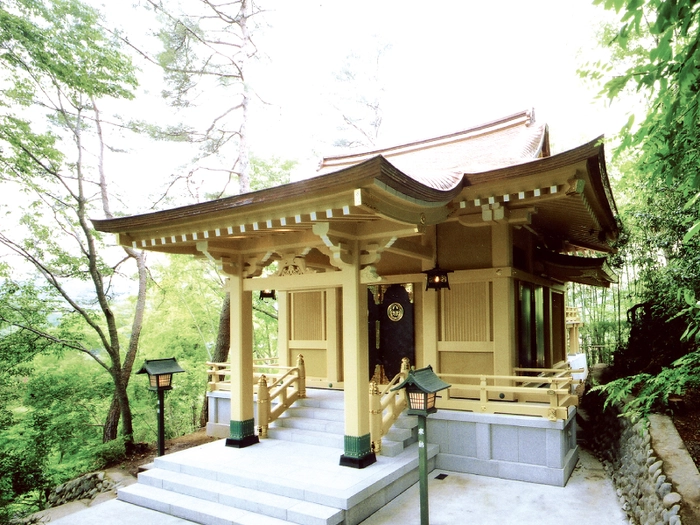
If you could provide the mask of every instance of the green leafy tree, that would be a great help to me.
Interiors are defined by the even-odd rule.
[[[20,409],[26,379],[33,371],[32,363],[35,356],[52,350],[52,344],[48,339],[17,329],[11,324],[0,319],[0,451],[0,523],[9,523],[10,519],[38,509],[39,498],[24,496],[47,485],[49,481],[45,473],[50,453],[50,447],[44,436],[34,428],[25,424],[24,412]],[[6,278],[10,274],[7,265],[0,265],[0,318],[21,319],[45,330],[50,330],[48,321],[51,310],[50,301],[40,299],[39,292],[32,283],[27,283],[21,287]]]
[[[648,177],[680,182],[684,191],[691,191],[700,185],[698,166],[698,145],[700,141],[698,130],[698,96],[700,92],[700,19],[694,2],[689,0],[643,0],[628,2],[621,0],[595,0],[600,4],[621,14],[620,27],[610,43],[625,69],[613,68],[609,65],[598,69],[596,77],[604,81],[603,92],[613,100],[630,88],[647,100],[646,114],[636,126],[632,115],[622,135],[621,150],[635,149],[639,155],[635,168],[644,172]],[[700,223],[694,227],[700,229]]]
[[[9,315],[0,319],[15,331],[89,356],[109,374],[114,388],[113,401],[104,425],[103,440],[115,439],[120,419],[127,442],[131,442],[133,432],[127,387],[140,336],[147,278],[144,255],[136,250],[126,249],[122,260],[113,265],[103,258],[101,239],[91,227],[88,215],[99,210],[108,217],[112,217],[104,161],[103,123],[97,102],[107,99],[130,99],[136,83],[134,68],[130,60],[98,25],[98,12],[76,0],[11,0],[0,5],[0,67],[6,80],[0,93],[0,181],[3,186],[5,216],[0,232],[0,243],[8,252],[34,269],[45,284],[44,294],[54,299],[54,313],[65,327],[80,324],[88,329],[103,351],[95,352],[88,336],[76,337],[77,330],[55,333],[28,316]],[[130,327],[121,326],[112,309],[110,287],[123,260],[135,260],[138,274],[138,298]],[[124,351],[120,332],[128,332]],[[22,278],[13,285],[21,288]]]
[[[697,343],[700,309],[696,296],[700,290],[700,277],[697,272],[699,252],[695,236],[700,229],[696,192],[700,184],[698,149],[700,145],[698,102],[700,87],[700,21],[695,1],[645,0],[630,2],[619,0],[597,0],[620,15],[619,27],[608,35],[612,61],[599,63],[588,72],[589,76],[604,83],[603,94],[616,101],[633,92],[644,102],[642,116],[632,114],[622,131],[616,157],[624,157],[627,162],[621,184],[627,200],[623,216],[631,236],[626,256],[635,278],[629,281],[640,302],[629,314],[632,327],[627,348],[615,358],[616,379],[602,387],[610,402],[624,402],[631,393],[637,397],[625,406],[629,415],[643,415],[672,395],[700,385],[700,360]]]

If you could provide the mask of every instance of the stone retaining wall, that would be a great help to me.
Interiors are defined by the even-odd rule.
[[[599,457],[615,484],[620,503],[630,519],[630,525],[693,525],[697,523],[694,513],[681,512],[681,508],[688,506],[679,492],[664,463],[664,459],[653,444],[663,440],[653,436],[654,431],[648,420],[633,422],[629,418],[619,417],[620,411],[614,407],[602,411],[602,404],[598,398],[595,408],[588,407],[589,422],[584,428],[588,444]]]
[[[105,477],[105,472],[100,471],[86,474],[80,477],[69,481],[54,488],[50,493],[48,497],[48,507],[54,507],[77,500],[86,499],[92,499],[102,492],[106,492],[113,489],[115,485],[109,478]]]

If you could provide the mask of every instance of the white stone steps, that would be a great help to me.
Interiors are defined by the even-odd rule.
[[[340,421],[332,421],[324,419],[318,419],[306,417],[300,417],[288,416],[279,418],[271,425],[277,427],[293,428],[321,432],[325,432],[342,436],[344,433],[344,422]]]
[[[138,483],[120,490],[118,496],[120,500],[207,525],[357,525],[382,506],[416,482],[418,478],[418,444],[414,443],[395,457],[377,457],[377,463],[362,470],[338,466],[340,449],[297,443],[285,443],[272,439],[251,447],[239,449],[225,447],[223,442],[215,442],[156,458],[153,468],[140,474]],[[428,445],[429,464],[434,466],[438,451],[438,445]]]
[[[268,436],[275,439],[340,448],[344,448],[344,406],[342,392],[324,391],[323,395],[315,396],[320,393],[315,391],[309,397],[300,399],[269,427]],[[417,416],[401,415],[392,427],[383,438],[381,454],[388,457],[394,457],[402,452],[408,446],[417,441]]]
[[[304,488],[283,482],[263,471],[258,472],[242,471],[226,471],[213,468],[207,465],[199,465],[187,463],[180,463],[175,456],[166,455],[155,459],[155,468],[179,474],[183,474],[201,479],[221,482],[231,486],[259,490],[271,494],[285,496],[298,499],[304,498]]]
[[[288,427],[284,426],[271,426],[268,430],[268,436],[269,438],[321,446],[338,449],[341,453],[344,448],[344,435],[330,432],[309,430],[301,428]]]
[[[417,428],[418,422],[418,416],[410,416],[403,413],[397,420],[394,425],[394,427],[399,428],[412,429]]]
[[[343,511],[339,509],[265,491],[245,487],[162,469],[153,469],[139,475],[139,483],[202,500],[212,502],[294,523],[305,525],[336,525],[343,520]]]
[[[317,389],[314,393],[309,395],[305,398],[299,399],[295,402],[295,406],[313,407],[320,408],[325,408],[337,410],[344,410],[344,393],[341,391],[324,391],[322,396],[317,395]]]
[[[391,427],[384,438],[389,440],[403,443],[409,440],[414,436],[410,429]]]
[[[204,525],[290,525],[292,522],[232,507],[218,503],[208,501],[143,484],[139,483],[118,489],[118,500],[137,505]]]
[[[343,422],[344,420],[344,412],[342,408],[340,409],[324,407],[320,407],[298,406],[294,405],[286,410],[285,414],[289,417],[310,418],[320,420]]]

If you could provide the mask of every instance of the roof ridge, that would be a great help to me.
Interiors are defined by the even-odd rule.
[[[526,110],[460,131],[444,135],[383,148],[356,153],[326,157],[322,158],[321,167],[326,168],[338,164],[344,164],[353,160],[358,161],[363,158],[370,158],[377,155],[392,156],[406,153],[430,147],[447,144],[473,136],[482,135],[518,125],[524,124],[529,127],[534,121],[534,110]]]

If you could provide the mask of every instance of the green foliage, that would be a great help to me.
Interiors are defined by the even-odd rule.
[[[608,398],[608,403],[621,403],[626,416],[642,417],[665,404],[669,395],[682,393],[697,381],[697,368],[680,365],[684,356],[693,355],[698,347],[692,337],[697,331],[698,322],[695,318],[700,312],[695,309],[695,295],[700,289],[700,253],[697,238],[684,239],[688,230],[700,217],[696,208],[684,205],[688,201],[680,180],[670,185],[662,178],[647,180],[645,174],[634,169],[634,163],[623,166],[624,175],[618,187],[621,205],[622,218],[630,238],[617,255],[624,261],[623,273],[626,295],[637,304],[628,310],[628,323],[631,328],[627,342],[617,351],[611,373],[614,380],[600,389]]]
[[[163,46],[163,50],[158,54],[157,59],[164,72],[166,83],[171,86],[171,90],[164,90],[162,94],[164,98],[169,99],[171,104],[176,107],[188,107],[192,104],[188,98],[189,92],[198,84],[196,79],[199,67],[199,58],[195,50],[196,44],[203,36],[198,20],[184,17],[179,19],[162,16],[163,25],[158,35]]]
[[[3,184],[3,199],[18,194],[23,197],[9,202],[0,235],[0,245],[33,267],[42,284],[35,296],[39,312],[45,314],[48,307],[55,323],[47,325],[48,316],[22,317],[18,309],[8,309],[4,321],[12,326],[12,335],[27,344],[38,346],[36,352],[75,349],[95,360],[114,378],[112,390],[119,393],[125,434],[131,434],[131,423],[123,384],[113,372],[122,367],[121,343],[105,287],[115,270],[100,257],[102,247],[88,220],[96,204],[103,210],[109,210],[108,192],[103,178],[91,179],[92,166],[84,161],[91,139],[102,145],[102,135],[96,131],[101,119],[95,105],[104,98],[132,98],[136,82],[135,69],[130,59],[102,26],[96,11],[77,0],[11,0],[0,5],[0,68],[6,81],[0,93],[0,180]],[[106,439],[117,433],[115,424],[105,432]],[[94,352],[96,341],[103,351]],[[124,345],[135,351],[136,345]]]
[[[673,362],[672,366],[665,368],[656,374],[650,374],[642,373],[631,376],[616,379],[605,384],[596,386],[592,390],[602,392],[606,397],[605,406],[613,405],[622,406],[624,416],[636,419],[646,417],[649,413],[667,406],[670,395],[683,395],[688,389],[700,387],[700,351],[694,351]]]
[[[700,136],[698,132],[698,92],[700,88],[700,51],[699,47],[700,29],[698,14],[691,0],[638,0],[632,2],[597,0],[598,4],[604,3],[606,8],[622,12],[621,23],[612,45],[616,47],[632,59],[625,71],[617,73],[604,84],[604,92],[611,98],[617,97],[623,89],[629,87],[648,97],[649,103],[646,114],[634,131],[623,135],[622,148],[637,148],[640,154],[638,166],[650,176],[662,178],[668,182],[679,181],[689,190],[697,187],[700,182],[697,159]],[[631,42],[644,44],[642,52],[638,47],[630,47]]]
[[[124,439],[118,438],[105,443],[99,443],[93,450],[95,461],[95,468],[102,468],[108,465],[114,465],[124,458],[126,454],[126,449]]]
[[[129,58],[119,52],[117,47],[106,38],[98,23],[98,13],[78,0],[53,0],[45,4],[39,0],[14,0],[0,5],[0,57],[7,64],[14,75],[21,71],[35,75],[37,71],[46,76],[53,84],[64,86],[69,90],[71,98],[76,99],[82,94],[95,97],[109,96],[131,98],[133,94],[129,88],[137,86],[133,66]],[[26,82],[15,83],[13,95],[19,95],[19,101],[26,104],[29,100],[30,84]]]
[[[0,448],[3,452],[0,456],[0,520],[16,515],[23,515],[29,512],[39,510],[41,502],[41,490],[51,485],[51,481],[46,474],[49,452],[49,447],[41,430],[41,425],[46,422],[39,417],[31,418],[31,425],[15,425],[0,432]],[[22,500],[21,496],[29,496]]]
[[[697,190],[700,185],[698,154],[700,143],[698,100],[700,88],[700,21],[695,2],[688,0],[595,0],[620,14],[619,26],[613,31],[607,28],[602,39],[610,47],[610,60],[591,65],[584,74],[596,81],[604,81],[603,94],[611,99],[618,99],[631,93],[646,104],[643,113],[631,114],[621,133],[615,159],[624,174],[617,189],[622,201],[623,221],[630,234],[629,243],[621,250],[620,257],[626,261],[628,295],[641,303],[631,313],[633,326],[628,343],[616,357],[614,369],[617,379],[599,389],[608,396],[608,403],[624,403],[627,415],[642,416],[666,402],[670,394],[681,394],[698,383],[697,348],[700,313],[695,297],[700,293],[700,252],[696,234],[700,231]]]

